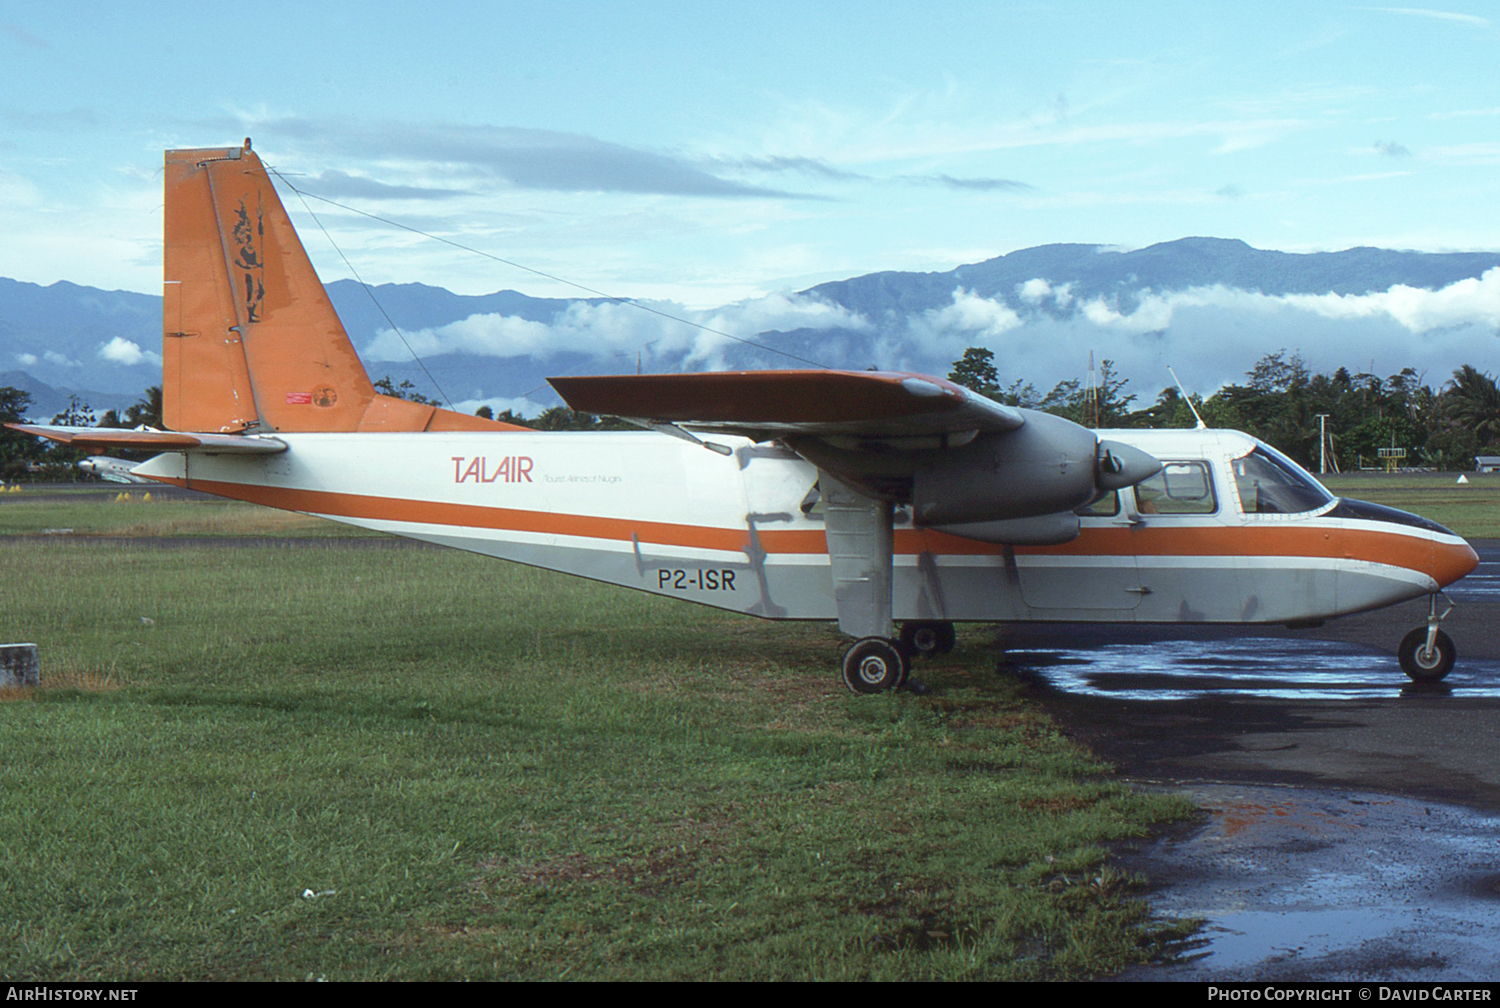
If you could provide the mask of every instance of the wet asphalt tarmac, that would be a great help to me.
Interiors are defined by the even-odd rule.
[[[1500,541],[1479,541],[1481,567],[1447,593],[1457,606],[1444,625],[1459,651],[1456,669],[1438,686],[1413,686],[1399,670],[1395,649],[1405,632],[1426,622],[1426,601],[1330,622],[1319,629],[1033,625],[998,630],[999,673],[1018,676],[1067,731],[1143,786],[1186,793],[1206,811],[1200,822],[1120,849],[1121,865],[1151,879],[1151,904],[1161,916],[1203,918],[1207,923],[1182,963],[1134,970],[1124,980],[1500,980]]]

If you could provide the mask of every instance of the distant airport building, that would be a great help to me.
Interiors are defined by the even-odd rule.
[[[1476,471],[1482,473],[1491,473],[1500,472],[1500,456],[1478,456],[1476,459]]]

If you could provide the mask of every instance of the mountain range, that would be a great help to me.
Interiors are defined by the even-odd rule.
[[[364,287],[349,279],[327,284],[329,294],[372,376],[410,381],[419,393],[444,396],[469,410],[481,402],[529,413],[558,401],[544,381],[549,374],[804,366],[901,369],[943,373],[967,345],[988,345],[1006,377],[1046,384],[1083,375],[1089,357],[1110,358],[1144,390],[1164,385],[1166,363],[1203,392],[1238,378],[1263,354],[1285,348],[1301,352],[1313,368],[1347,366],[1387,373],[1412,365],[1438,383],[1461,362],[1492,371],[1500,344],[1500,252],[1431,253],[1360,247],[1337,252],[1293,253],[1255,249],[1239,239],[1186,238],[1132,250],[1085,244],[1048,244],[939,272],[878,272],[700,311],[657,301],[647,305],[682,322],[607,299],[538,299],[509,289],[473,297],[418,283]],[[51,417],[75,394],[96,409],[120,408],[160,379],[160,297],[97,289],[62,281],[46,286],[0,278],[0,382],[30,391],[36,417]]]

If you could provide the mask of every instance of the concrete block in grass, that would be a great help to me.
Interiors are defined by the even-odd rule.
[[[17,644],[0,644],[0,688],[6,687],[17,688],[37,685],[39,681],[39,653],[37,645],[33,643],[21,643]]]

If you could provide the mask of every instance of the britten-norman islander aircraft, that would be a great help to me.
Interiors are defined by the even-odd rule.
[[[1464,540],[1431,521],[1382,506],[1334,497],[1294,462],[1250,436],[1229,430],[1090,430],[1054,415],[1002,405],[943,379],[915,374],[810,370],[555,378],[551,383],[573,409],[631,419],[642,432],[538,432],[376,393],[259,159],[246,145],[165,153],[164,431],[23,426],[19,428],[78,446],[161,450],[132,471],[151,479],[770,619],[833,620],[853,639],[842,660],[843,680],[854,692],[875,693],[902,685],[915,655],[951,649],[954,621],[1051,621],[1315,625],[1329,618],[1429,595],[1429,622],[1408,634],[1399,651],[1403,669],[1415,680],[1440,680],[1454,665],[1454,644],[1440,629],[1439,591],[1475,568],[1477,556]]]

